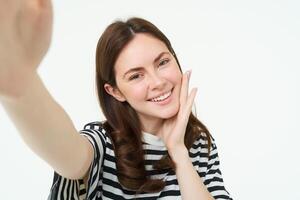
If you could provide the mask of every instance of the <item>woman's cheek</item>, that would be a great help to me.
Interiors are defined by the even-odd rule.
[[[173,81],[171,82],[177,82],[181,80],[182,76],[182,74],[178,66],[176,65],[171,65],[173,66],[168,66],[168,68],[166,68],[165,73],[169,78],[171,80]]]
[[[131,91],[133,96],[134,97],[136,98],[137,97],[142,100],[145,100],[143,99],[147,98],[147,88],[145,84],[141,83],[139,84],[137,84],[135,88],[136,89],[134,89]]]
[[[183,76],[180,71],[174,71],[176,72],[172,71],[174,72],[169,74],[170,78],[170,79],[173,83],[180,84],[181,83],[182,77]]]

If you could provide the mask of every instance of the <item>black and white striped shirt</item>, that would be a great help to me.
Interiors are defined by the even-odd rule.
[[[142,193],[136,195],[133,191],[127,190],[120,184],[116,175],[116,167],[115,156],[111,141],[103,127],[101,126],[101,122],[93,122],[87,124],[80,132],[83,136],[87,137],[93,146],[94,150],[94,159],[90,168],[87,188],[86,189],[83,180],[73,180],[65,178],[55,172],[53,182],[48,200],[82,200],[86,199],[91,200],[131,199],[146,200],[177,200],[181,199],[179,186],[177,180],[176,175],[173,170],[154,170],[151,164],[167,153],[167,150],[162,140],[158,137],[149,133],[143,132],[143,145],[145,156],[146,171],[150,174],[152,178],[157,178],[162,179],[167,183],[162,191],[155,193]],[[216,145],[212,137],[212,149],[208,158],[206,155],[208,151],[207,146],[207,141],[202,138],[198,138],[194,143],[189,152],[190,157],[195,168],[208,190],[215,199],[232,199],[224,186],[222,176],[219,166],[219,160]]]

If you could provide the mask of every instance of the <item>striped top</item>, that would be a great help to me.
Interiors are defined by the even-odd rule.
[[[162,156],[167,154],[167,149],[162,140],[158,137],[149,133],[143,132],[143,147],[145,155],[145,166],[147,173],[153,178],[158,179],[162,179],[167,183],[162,191],[155,193],[144,193],[136,194],[132,191],[126,189],[120,184],[116,175],[116,166],[114,150],[111,142],[100,122],[92,122],[85,125],[83,130],[79,133],[88,138],[94,149],[94,159],[91,165],[89,173],[88,183],[86,189],[82,179],[76,180],[67,179],[54,171],[54,177],[48,200],[104,200],[127,199],[150,200],[181,200],[180,190],[174,170],[154,170],[151,164],[152,163],[162,158]],[[215,199],[232,199],[224,186],[221,172],[219,166],[219,160],[216,145],[212,137],[212,148],[209,157],[206,155],[208,151],[207,146],[207,141],[200,137],[194,143],[189,151],[189,155],[195,168],[208,190]]]

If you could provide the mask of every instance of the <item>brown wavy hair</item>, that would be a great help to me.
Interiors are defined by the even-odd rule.
[[[115,77],[115,71],[114,66],[119,54],[126,45],[134,38],[136,33],[146,33],[151,35],[163,42],[175,58],[182,74],[181,68],[175,53],[168,38],[153,24],[143,19],[134,17],[124,22],[119,20],[114,22],[108,26],[101,36],[98,42],[96,52],[96,85],[98,98],[101,108],[106,120],[103,125],[112,141],[115,153],[116,160],[117,174],[120,184],[126,188],[138,192],[156,192],[161,191],[164,187],[166,183],[162,180],[151,179],[147,176],[144,161],[144,154],[141,136],[142,136],[141,123],[135,110],[129,105],[127,101],[121,102],[117,100],[105,91],[104,84],[107,83],[113,87],[117,87]],[[184,140],[188,150],[197,138],[202,137],[207,140],[209,148],[211,144],[210,134],[206,127],[191,113],[189,117]],[[153,165],[154,169],[166,169],[175,170],[175,165],[168,153],[160,160]]]

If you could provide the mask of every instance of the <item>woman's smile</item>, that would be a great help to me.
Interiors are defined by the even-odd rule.
[[[165,105],[169,103],[172,99],[171,97],[173,90],[172,88],[171,90],[163,94],[162,95],[155,98],[153,98],[149,100],[147,100],[158,105]]]

